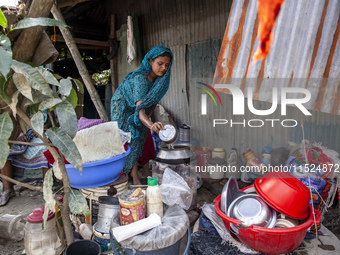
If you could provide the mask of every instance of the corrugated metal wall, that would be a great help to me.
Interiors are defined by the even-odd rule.
[[[288,141],[300,142],[302,138],[301,127],[289,128],[282,127],[279,122],[274,129],[268,124],[260,128],[220,125],[213,129],[212,124],[213,115],[223,119],[238,121],[254,119],[265,119],[247,112],[243,118],[232,116],[232,97],[219,92],[224,106],[216,105],[208,97],[208,115],[201,116],[201,97],[202,91],[198,89],[197,81],[212,84],[216,65],[228,19],[232,1],[228,0],[218,0],[214,1],[204,0],[183,0],[169,1],[161,0],[139,1],[129,0],[121,3],[115,2],[108,5],[112,13],[116,14],[118,27],[126,22],[126,16],[133,11],[139,16],[142,39],[142,48],[144,53],[155,45],[163,45],[172,49],[175,58],[172,73],[170,88],[161,103],[174,119],[178,126],[184,123],[192,125],[192,135],[199,140],[201,146],[222,147],[228,151],[232,146],[239,149],[243,146],[250,147],[259,155],[266,144],[270,144],[274,147],[288,147]],[[339,120],[336,116],[312,111],[312,117],[304,117],[305,138],[313,141],[322,142],[325,146],[340,151],[339,136]],[[242,41],[250,41],[250,44],[241,44],[232,74],[236,77],[244,77],[237,74],[244,74],[248,66],[249,52],[254,52],[257,48],[257,41],[253,39],[255,22],[257,13],[252,11],[242,14],[242,8],[234,6],[242,6],[246,1],[238,0],[233,2],[233,11],[239,16],[244,15],[244,25]],[[296,55],[295,47],[302,47],[303,42],[299,41],[297,46],[288,36],[273,48],[286,47],[287,53],[281,51],[277,58],[269,57],[263,66],[255,67],[249,72],[258,74],[260,68],[264,68],[270,77],[278,73],[284,66],[287,70],[287,76],[289,81],[291,75],[288,70],[291,70],[290,64]],[[303,15],[321,15],[318,4],[325,1],[315,1],[313,8],[309,2],[307,7],[300,6],[300,1],[296,1],[295,6],[289,8],[286,12],[297,10]],[[295,119],[300,121],[302,117],[298,109],[290,108],[285,119]],[[310,51],[303,51],[305,61],[309,62],[314,58],[314,69],[322,63],[321,59],[309,56]],[[271,103],[258,101],[254,101],[254,108],[259,109],[270,109]],[[229,24],[229,37],[237,33],[239,23],[235,21]],[[294,31],[293,41],[298,35],[306,40],[315,32],[314,30],[304,35],[299,35],[299,31]],[[291,14],[286,20],[296,23],[300,23],[302,18]],[[333,60],[339,56],[338,46],[333,58],[332,73],[336,72],[337,64]],[[278,110],[266,118],[283,119]],[[248,5],[256,8],[256,0],[250,0]],[[301,68],[296,73],[296,77],[303,77]],[[283,28],[287,32],[292,30],[289,24]],[[269,94],[262,93],[265,87],[264,83],[261,87],[261,96]],[[270,63],[281,64],[274,69]],[[329,21],[333,28],[337,21]],[[333,31],[329,27],[322,33]],[[333,13],[337,10],[337,6],[333,6]],[[251,43],[255,43],[255,47],[250,47]],[[313,77],[315,71],[311,71],[311,77]],[[286,0],[294,4],[294,0]],[[287,21],[279,20],[282,24]],[[302,25],[306,25],[306,20]]]

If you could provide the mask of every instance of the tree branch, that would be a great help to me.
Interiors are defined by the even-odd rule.
[[[33,190],[35,190],[43,192],[43,188],[42,187],[38,187],[23,183],[19,181],[13,179],[9,177],[2,174],[0,174],[0,176],[1,178],[6,180],[17,185]]]

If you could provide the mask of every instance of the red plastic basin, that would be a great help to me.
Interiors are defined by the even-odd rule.
[[[313,210],[310,204],[308,209],[309,215],[305,222],[295,227],[289,228],[267,228],[252,226],[249,228],[244,229],[240,228],[238,235],[239,240],[235,239],[241,242],[250,248],[259,252],[267,254],[282,254],[287,253],[293,251],[298,248],[304,239],[308,228],[314,223],[314,216],[316,221],[316,224],[320,224],[321,217],[321,213],[315,209],[313,214]],[[236,220],[229,217],[224,214],[220,209],[221,195],[214,199],[215,209],[217,214],[223,221],[229,233],[230,233],[230,223],[237,225],[241,225],[241,221]]]

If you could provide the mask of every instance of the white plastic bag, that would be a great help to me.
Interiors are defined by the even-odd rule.
[[[182,208],[186,210],[190,208],[193,196],[193,192],[188,185],[184,179],[178,174],[169,168],[166,168],[163,175],[162,184],[160,185],[160,189],[162,193],[163,201],[166,205],[171,206],[177,204]]]

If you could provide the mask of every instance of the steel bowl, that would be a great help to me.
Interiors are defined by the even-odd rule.
[[[247,228],[253,225],[256,226],[268,228],[273,228],[275,225],[277,219],[277,215],[275,210],[270,207],[264,202],[259,195],[255,194],[245,194],[235,199],[229,206],[227,216],[238,220],[242,222],[240,226],[231,225],[232,228],[236,233],[238,228]]]
[[[224,186],[221,195],[221,203],[220,208],[223,213],[226,214],[230,205],[234,199],[237,192],[239,192],[239,187],[236,178],[232,176],[233,177],[230,177],[228,181]]]

